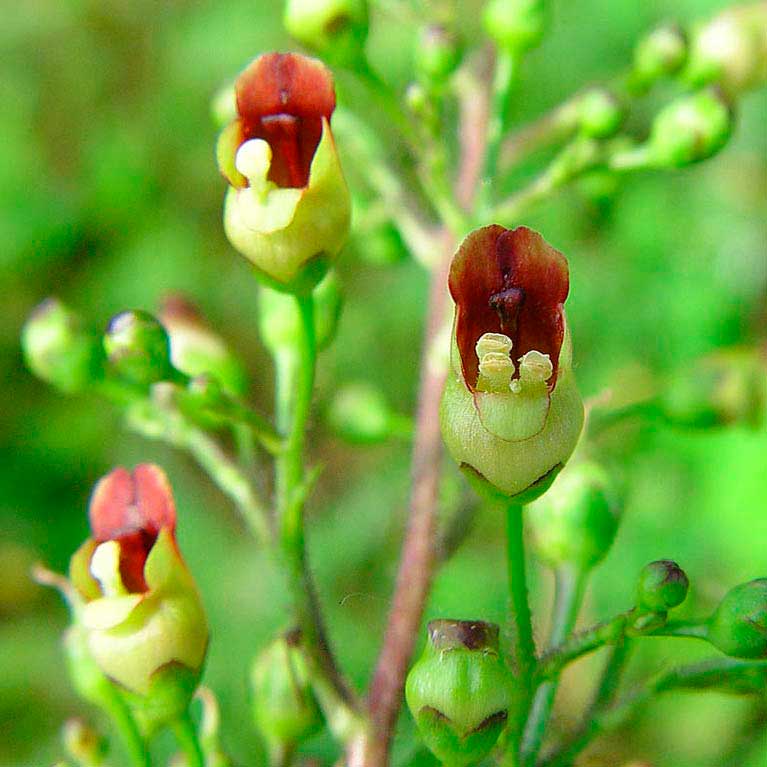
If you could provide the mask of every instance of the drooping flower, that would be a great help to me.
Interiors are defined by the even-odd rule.
[[[441,417],[444,440],[453,456],[471,475],[485,480],[505,495],[516,496],[532,487],[545,489],[574,449],[583,422],[583,408],[571,371],[571,350],[563,308],[570,287],[567,262],[563,255],[547,244],[539,234],[523,226],[510,231],[496,224],[473,231],[462,243],[452,262],[449,279],[450,292],[456,304],[450,370],[442,403]]]
[[[335,107],[335,92],[331,73],[320,61],[297,54],[270,53],[258,57],[241,74],[235,84],[237,116],[222,132],[216,149],[219,168],[229,183],[224,215],[225,230],[231,243],[255,265],[257,269],[277,287],[292,290],[315,284],[344,243],[350,226],[350,200],[330,128],[330,120]]]
[[[150,707],[149,720],[158,716],[171,719],[184,710],[195,688],[204,662],[208,640],[208,629],[204,611],[195,583],[180,554],[175,536],[176,514],[171,489],[165,473],[155,465],[141,464],[131,473],[120,466],[98,482],[91,498],[89,513],[92,535],[73,556],[70,565],[70,579],[77,595],[76,622],[83,632],[88,652],[103,673],[131,697],[131,702],[138,705],[159,698]]]

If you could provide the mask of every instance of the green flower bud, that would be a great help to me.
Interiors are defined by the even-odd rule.
[[[352,65],[362,57],[369,26],[368,13],[368,3],[364,0],[287,0],[283,20],[286,29],[290,35],[310,49],[319,53],[329,61],[339,65]]]
[[[335,93],[331,74],[321,62],[296,54],[269,54],[256,58],[236,80],[237,117],[221,134],[217,148],[218,166],[229,183],[224,212],[224,227],[231,244],[252,262],[260,276],[274,287],[291,292],[309,290],[320,280],[346,240],[350,228],[351,203],[330,128],[330,119],[335,107]]]
[[[464,240],[452,262],[449,280],[450,292],[456,304],[451,353],[451,364],[441,405],[441,427],[448,450],[466,473],[490,491],[529,502],[549,486],[574,449],[583,423],[583,406],[572,374],[571,349],[563,307],[570,286],[566,258],[546,243],[540,235],[525,227],[509,230],[495,224],[475,231]]]
[[[633,67],[630,78],[633,86],[640,90],[645,90],[661,78],[673,74],[679,70],[685,62],[687,54],[687,41],[684,32],[677,25],[664,25],[657,28],[641,39],[634,51]]]
[[[725,654],[732,657],[753,659],[767,658],[767,578],[761,578],[736,586],[726,594],[709,620],[707,637],[708,641]]]
[[[181,294],[171,294],[166,296],[162,302],[159,317],[170,338],[170,351],[171,361],[174,367],[190,377],[205,375],[212,375],[227,393],[234,396],[242,396],[247,389],[247,379],[245,370],[241,361],[231,350],[220,336],[212,330],[199,310]]]
[[[62,730],[62,739],[64,747],[67,753],[75,762],[84,767],[97,767],[103,764],[107,750],[107,745],[105,739],[101,738],[97,731],[82,719],[73,718],[67,720]]]
[[[70,581],[77,597],[76,624],[70,652],[75,652],[76,670],[88,694],[99,694],[94,668],[87,666],[91,658],[102,674],[118,686],[147,734],[158,726],[174,720],[186,710],[200,676],[207,648],[208,632],[204,611],[194,581],[181,557],[175,537],[175,509],[169,484],[163,472],[154,465],[139,465],[132,474],[120,467],[99,482],[92,495],[89,513],[93,534],[74,555],[70,564]]]
[[[436,620],[428,624],[428,641],[421,657],[409,672],[406,683],[406,700],[425,744],[443,764],[455,767],[479,762],[490,752],[507,722],[511,705],[510,687],[512,678],[499,654],[499,629],[497,625],[476,621]]]
[[[422,28],[414,52],[414,64],[417,77],[422,81],[431,85],[440,85],[453,73],[461,62],[462,52],[461,42],[457,34],[446,27],[441,25],[433,24]]]
[[[642,570],[639,577],[637,589],[637,602],[639,607],[658,613],[663,613],[679,605],[685,600],[689,587],[688,577],[678,564],[670,560],[660,560],[647,564]]]
[[[553,567],[570,565],[585,571],[595,566],[605,556],[613,542],[618,525],[616,494],[604,469],[599,465],[592,462],[579,462],[567,466],[555,480],[550,490],[526,509],[527,520],[532,532],[534,550],[539,557]]]
[[[278,353],[281,349],[292,348],[301,332],[301,320],[295,300],[290,295],[262,286],[259,296],[258,311],[259,330],[263,341],[272,354]],[[315,341],[318,349],[323,350],[332,342],[336,332],[342,304],[342,295],[339,281],[336,273],[330,270],[313,292],[314,305]]]
[[[22,331],[22,347],[26,363],[32,372],[40,378],[65,392],[70,393],[81,391],[101,377],[103,369],[103,351],[97,335],[85,327],[81,318],[56,298],[49,298],[39,305],[28,318]]]
[[[582,133],[591,138],[605,138],[614,134],[621,126],[624,116],[624,111],[621,104],[615,96],[605,89],[595,88],[584,93],[578,100],[579,125]]]
[[[695,30],[691,43],[688,64],[684,72],[684,78],[694,86],[712,83],[720,85],[728,94],[733,95],[759,86],[767,81],[767,2],[759,1],[727,8],[707,23]]]
[[[113,317],[109,324],[103,340],[105,350],[109,363],[119,376],[134,383],[146,385],[171,378],[173,374],[170,355],[170,341],[165,328],[149,313],[142,311],[125,311]]]
[[[537,45],[543,35],[546,20],[545,3],[541,0],[489,0],[483,11],[483,22],[485,30],[489,37],[502,49],[519,54]]]
[[[648,144],[649,164],[662,168],[673,167],[683,167],[710,158],[723,148],[731,135],[733,124],[733,115],[731,109],[719,94],[710,88],[697,93],[681,97],[664,108],[654,119]]]
[[[722,349],[686,365],[671,376],[660,392],[659,405],[664,418],[672,424],[696,428],[743,424],[756,427],[763,423],[767,404],[767,366],[761,351],[745,348]]]
[[[336,394],[328,411],[328,419],[331,426],[337,433],[349,442],[361,444],[371,444],[384,441],[391,436],[410,432],[412,428],[409,420],[392,412],[386,400],[380,390],[364,382],[354,382],[343,386]]]
[[[253,698],[253,712],[256,725],[271,749],[280,749],[289,753],[294,747],[317,731],[322,723],[322,717],[317,700],[312,690],[306,662],[301,649],[301,633],[296,629],[284,633],[264,649],[255,659],[251,673],[251,682]]]

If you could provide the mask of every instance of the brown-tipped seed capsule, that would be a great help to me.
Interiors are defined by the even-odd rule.
[[[767,578],[760,578],[734,587],[724,597],[708,622],[707,640],[722,652],[732,657],[753,659],[767,658]]]
[[[660,560],[650,563],[643,568],[639,577],[637,589],[637,600],[639,607],[658,613],[663,613],[679,605],[685,600],[689,587],[688,577],[678,564],[670,560]]]
[[[437,620],[428,624],[428,640],[422,656],[410,671],[406,684],[406,700],[426,746],[445,764],[460,767],[478,762],[489,753],[505,726],[512,706],[511,686],[512,679],[499,654],[499,630],[498,625],[477,621]]]
[[[441,405],[441,428],[448,450],[471,480],[478,480],[478,487],[528,502],[545,490],[572,453],[583,424],[583,408],[571,368],[571,348],[563,307],[569,288],[567,260],[537,233],[525,227],[509,230],[495,224],[474,231],[463,242],[450,265],[449,288],[456,305],[452,338],[451,364]]]

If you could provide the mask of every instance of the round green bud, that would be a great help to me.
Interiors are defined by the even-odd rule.
[[[301,648],[301,635],[299,629],[285,632],[259,653],[252,666],[251,681],[254,721],[257,727],[271,748],[291,749],[317,731],[322,723],[322,716],[316,699],[311,687],[308,669]]]
[[[549,491],[527,508],[527,520],[532,532],[534,550],[539,557],[553,567],[569,565],[585,571],[593,567],[605,556],[613,542],[618,526],[618,513],[615,491],[605,470],[598,464],[591,462],[579,462],[565,467],[555,480]]]
[[[428,640],[422,656],[412,668],[406,680],[406,701],[427,747],[445,764],[457,767],[478,762],[490,752],[507,722],[511,705],[511,677],[499,654],[499,626],[479,621],[435,620],[428,624]]]
[[[639,606],[653,612],[664,613],[668,610],[678,606],[685,600],[689,587],[688,577],[678,564],[670,560],[659,560],[647,564],[642,570],[639,577],[637,589],[637,600]]]
[[[601,88],[596,88],[588,91],[581,96],[578,101],[579,125],[582,133],[591,138],[605,138],[614,134],[620,127],[624,117],[624,111],[619,101],[611,92]]]
[[[327,59],[335,63],[350,64],[359,59],[364,48],[369,26],[367,0],[287,0],[284,13],[284,25],[289,34],[310,49],[323,54]]]
[[[685,62],[687,54],[687,42],[686,37],[682,29],[675,25],[664,25],[657,28],[641,39],[635,49],[631,77],[632,84],[640,90],[644,90],[663,77],[673,74],[679,70]]]
[[[334,431],[349,442],[363,444],[371,444],[383,441],[391,434],[391,413],[387,402],[380,390],[364,382],[354,382],[344,386],[336,393],[328,412],[328,420]]]
[[[712,89],[705,89],[697,93],[679,98],[660,111],[653,122],[648,146],[650,162],[658,168],[683,167],[710,158],[723,148],[731,135],[733,124],[733,113],[720,94]]]
[[[662,415],[671,424],[694,428],[707,428],[720,426],[745,425],[756,427],[763,423],[767,405],[767,365],[760,351],[747,348],[721,349],[686,365],[674,373],[666,382],[658,397]]]
[[[423,28],[419,35],[414,53],[414,64],[417,77],[422,81],[429,84],[438,85],[444,82],[456,69],[460,63],[462,55],[462,47],[460,39],[457,34],[443,25],[433,24]]]
[[[101,377],[103,369],[103,352],[97,335],[85,327],[81,318],[56,298],[48,298],[32,311],[22,330],[22,348],[26,363],[32,372],[46,382],[65,392],[70,393],[81,391]]]
[[[731,96],[767,83],[767,4],[762,0],[758,2],[747,3],[727,8],[711,20],[696,29],[692,38],[688,63],[684,73],[685,80],[695,86],[711,83],[716,83]]]
[[[291,295],[262,285],[259,295],[258,312],[259,329],[263,341],[272,354],[276,354],[281,350],[294,347],[295,343],[301,332],[301,319],[295,298]],[[342,304],[342,295],[339,281],[335,272],[329,271],[313,291],[314,307],[315,341],[318,349],[324,349],[332,342],[336,332]]]
[[[725,654],[732,657],[753,659],[767,658],[767,578],[761,578],[736,586],[726,594],[709,620],[707,637],[708,641]]]
[[[145,311],[125,311],[113,317],[108,326],[103,342],[108,361],[119,376],[134,383],[148,385],[171,378],[173,373],[170,355],[170,341],[166,330],[155,317]]]
[[[513,53],[521,53],[535,46],[543,35],[546,18],[544,0],[489,0],[483,12],[483,23],[487,34],[500,48]]]

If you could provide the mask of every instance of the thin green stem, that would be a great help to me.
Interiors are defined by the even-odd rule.
[[[203,753],[194,724],[188,711],[173,724],[172,728],[179,744],[186,758],[187,767],[205,767],[205,761]]]
[[[110,718],[122,742],[132,767],[150,767],[150,755],[136,723],[127,705],[114,688],[99,701]]]
[[[556,646],[562,643],[573,630],[582,601],[587,574],[578,568],[562,566],[555,571],[555,600],[552,627],[549,640],[549,646]],[[553,706],[559,681],[558,676],[540,684],[535,693],[528,718],[524,729],[520,748],[521,752],[522,765],[534,765],[542,744]]]
[[[661,628],[653,632],[650,636],[669,637],[685,637],[706,640],[708,633],[708,628],[706,622],[701,622],[671,621]]]
[[[512,659],[517,678],[515,682],[521,692],[520,717],[515,731],[520,732],[529,704],[532,691],[532,683],[536,660],[536,655],[527,585],[524,541],[523,506],[511,502],[507,508],[507,561],[511,632],[512,636]],[[513,743],[510,750],[519,748],[517,743]]]

